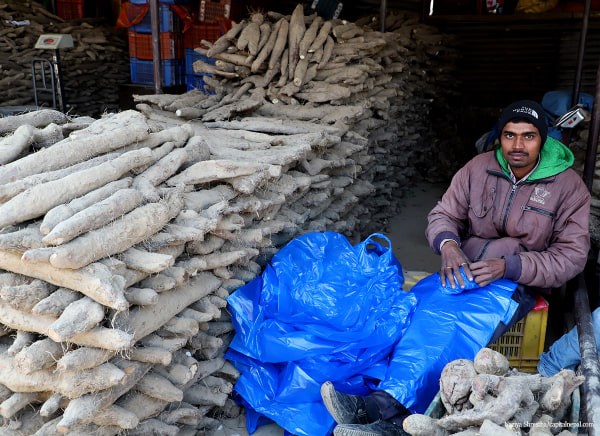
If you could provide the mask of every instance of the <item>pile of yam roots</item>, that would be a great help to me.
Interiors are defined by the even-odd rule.
[[[258,275],[275,252],[295,236],[310,231],[336,231],[360,239],[393,213],[397,194],[404,190],[415,170],[412,164],[425,161],[435,149],[422,142],[434,138],[430,120],[421,118],[433,107],[433,99],[424,96],[445,84],[445,72],[432,68],[431,78],[410,72],[434,63],[439,51],[427,53],[422,49],[442,42],[419,45],[419,33],[399,30],[393,45],[381,43],[347,65],[369,65],[362,92],[353,84],[336,84],[353,89],[347,98],[334,93],[329,100],[284,102],[269,98],[264,88],[228,77],[227,87],[210,96],[194,90],[185,94],[136,96],[137,109],[108,114],[98,119],[70,116],[46,109],[0,119],[0,275],[0,414],[5,435],[106,434],[200,434],[241,413],[230,394],[239,372],[223,358],[234,331],[225,303],[229,294]],[[404,55],[407,65],[396,65]]]
[[[49,50],[36,49],[35,44],[41,34],[71,34],[75,47],[60,50],[63,96],[69,111],[81,115],[99,116],[104,112],[117,110],[119,101],[119,85],[129,82],[129,58],[126,41],[115,33],[113,25],[107,25],[99,19],[88,19],[73,21],[66,21],[52,14],[38,2],[18,0],[3,0],[0,4],[0,86],[3,106],[34,106],[34,99],[32,73],[32,59],[52,60],[53,52]],[[52,97],[50,92],[38,92],[39,106],[52,106]],[[42,88],[44,83],[38,71],[36,82],[38,88]],[[75,7],[75,3],[71,2],[65,7]],[[45,72],[49,74],[49,66],[45,64]],[[45,83],[49,87],[49,75]]]
[[[463,145],[457,144],[455,102],[458,86],[455,72],[458,54],[452,37],[419,22],[417,14],[406,12],[389,13],[385,23],[386,32],[375,31],[381,25],[376,17],[367,17],[353,23],[337,19],[325,20],[315,14],[305,17],[301,4],[289,16],[271,12],[253,14],[233,27],[214,43],[206,42],[194,50],[207,58],[194,62],[193,67],[214,95],[207,99],[151,100],[152,108],[137,107],[150,116],[157,116],[157,109],[170,119],[174,113],[182,120],[198,120],[208,126],[225,129],[240,128],[236,124],[240,119],[254,122],[253,117],[287,119],[338,126],[347,134],[342,146],[346,148],[351,136],[367,139],[366,154],[350,161],[345,153],[335,153],[306,169],[312,176],[322,173],[325,168],[334,168],[338,175],[362,174],[362,178],[372,182],[377,192],[375,197],[367,199],[369,210],[361,224],[362,235],[381,230],[381,224],[399,210],[398,199],[412,179],[419,173],[434,180],[445,180],[455,172],[457,160],[452,151]]]
[[[443,77],[428,60],[428,55],[439,56],[449,41],[442,45],[443,36],[433,28],[418,23],[418,18],[412,14],[390,14],[386,23],[386,33],[379,32],[373,29],[380,24],[370,16],[355,22],[349,22],[340,19],[326,20],[315,14],[305,17],[302,4],[298,4],[289,17],[276,13],[252,13],[249,19],[236,24],[226,33],[213,43],[205,41],[196,51],[210,59],[196,61],[193,66],[197,73],[214,74],[214,79],[205,79],[212,88],[230,93],[239,92],[240,96],[261,89],[271,101],[289,104],[335,102],[342,105],[349,100],[380,95],[382,106],[374,106],[373,110],[388,111],[387,98],[409,93],[407,100],[416,95],[413,82],[439,80]],[[405,72],[404,80],[385,86],[393,81],[393,74]],[[427,96],[435,96],[436,89],[419,88]]]
[[[536,436],[560,434],[562,436],[572,435],[571,420],[572,393],[584,382],[584,377],[571,370],[564,369],[552,377],[544,377],[539,374],[522,373],[510,368],[507,359],[500,353],[488,348],[483,348],[478,352],[473,361],[466,359],[458,359],[447,364],[442,371],[440,382],[439,400],[443,406],[444,413],[432,412],[428,415],[414,414],[407,417],[403,424],[404,430],[412,436],[443,436],[447,435],[476,436],[513,436],[525,434]]]

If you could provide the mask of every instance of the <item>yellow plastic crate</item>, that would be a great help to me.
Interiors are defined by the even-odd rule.
[[[402,289],[407,292],[410,291],[415,284],[422,279],[432,274],[431,273],[422,271],[403,271],[404,283]]]
[[[544,350],[548,312],[548,303],[543,297],[538,296],[536,304],[526,317],[518,322],[495,342],[488,347],[499,352],[508,358],[510,365],[520,371],[533,373],[537,372],[537,367],[540,356]]]

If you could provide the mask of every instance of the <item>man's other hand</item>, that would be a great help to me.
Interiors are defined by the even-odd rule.
[[[482,261],[476,262],[470,264],[470,269],[474,277],[477,284],[481,286],[485,286],[495,280],[503,277],[504,276],[506,264],[504,259],[499,258],[495,258]]]

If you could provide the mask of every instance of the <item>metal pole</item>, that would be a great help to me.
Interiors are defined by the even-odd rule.
[[[152,33],[152,42],[153,64],[155,94],[162,94],[162,63],[160,47],[160,32],[159,9],[158,0],[151,0],[150,3],[151,25]]]
[[[574,84],[572,93],[571,106],[576,105],[579,101],[579,95],[581,87],[581,81],[583,66],[583,61],[585,49],[589,18],[591,7],[591,0],[585,0],[583,19],[578,51],[578,57]]]
[[[588,293],[583,274],[579,274],[577,278],[577,286],[574,296],[574,305],[580,349],[581,361],[581,371],[585,378],[582,388],[586,422],[591,424],[585,429],[580,429],[580,431],[587,431],[588,435],[593,436],[600,435],[600,365],[592,318],[589,305]]]
[[[380,5],[380,30],[381,32],[385,32],[385,27],[387,11],[387,1],[385,0],[381,0]],[[590,1],[592,0],[587,0]]]
[[[58,106],[58,110],[64,113],[66,108],[66,105],[64,97],[64,92],[61,68],[60,63],[60,54],[58,48],[53,51],[53,67],[56,84],[56,90]]]
[[[583,274],[577,276],[578,284],[574,296],[574,311],[577,324],[581,361],[581,369],[585,379],[582,388],[586,420],[591,426],[587,428],[588,435],[593,436],[600,435],[600,365],[592,318],[590,311],[588,293]],[[593,108],[583,173],[583,180],[591,193],[595,169],[598,143],[598,136],[600,132],[600,65],[599,63],[596,79],[596,93]]]
[[[598,137],[600,133],[600,65],[599,63],[596,79],[596,89],[592,112],[592,116],[588,138],[588,143],[586,151],[583,174],[583,180],[591,193],[596,163],[598,143]]]

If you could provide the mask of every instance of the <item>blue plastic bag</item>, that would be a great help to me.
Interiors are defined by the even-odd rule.
[[[289,432],[297,435],[316,436],[329,434],[335,423],[323,405],[319,391],[323,381],[330,380],[350,392],[366,395],[373,380],[380,380],[385,373],[389,353],[402,335],[416,303],[415,295],[402,291],[403,278],[401,266],[393,255],[390,241],[383,235],[375,234],[353,247],[342,234],[327,232],[305,234],[291,241],[276,254],[261,276],[234,292],[228,299],[236,334],[225,357],[235,364],[241,374],[235,386],[235,393],[246,408],[248,430],[251,434],[266,416]],[[375,237],[387,240],[388,248],[374,241]]]

